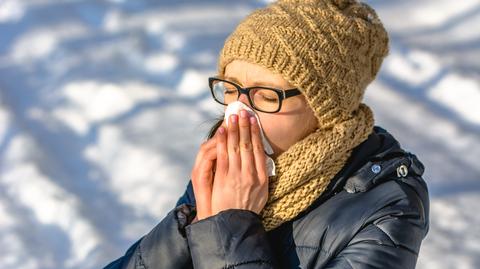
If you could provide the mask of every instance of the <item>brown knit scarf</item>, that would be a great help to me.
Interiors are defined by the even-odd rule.
[[[331,180],[341,169],[345,164],[353,149],[367,138],[373,129],[374,121],[372,112],[368,106],[361,104],[359,109],[351,118],[336,125],[330,129],[324,130],[318,129],[292,146],[286,151],[279,155],[275,162],[277,175],[269,178],[269,197],[266,205],[260,214],[263,219],[263,224],[267,231],[276,228],[281,224],[292,219],[313,203],[324,191]]]

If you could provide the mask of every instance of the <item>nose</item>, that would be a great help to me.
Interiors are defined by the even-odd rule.
[[[251,106],[250,101],[249,103],[248,96],[245,94],[240,94],[239,99],[238,97],[238,101],[242,102],[243,103],[252,109],[254,109]]]

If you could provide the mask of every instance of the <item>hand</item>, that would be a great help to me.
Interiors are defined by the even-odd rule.
[[[216,145],[217,138],[215,136],[202,144],[196,158],[191,174],[192,183],[194,191],[196,203],[196,216],[192,222],[192,223],[196,222],[199,218],[203,219],[211,214],[211,193],[213,181],[213,169],[215,165],[217,152]]]
[[[252,211],[259,214],[266,204],[268,196],[268,178],[266,168],[266,159],[261,138],[260,129],[255,117],[250,118],[247,112],[242,110],[240,119],[236,114],[230,117],[230,122],[227,132],[223,124],[218,130],[215,137],[203,144],[197,157],[192,174],[192,182],[197,203],[197,219],[200,220],[228,209],[243,209]],[[215,166],[215,175],[211,170]]]

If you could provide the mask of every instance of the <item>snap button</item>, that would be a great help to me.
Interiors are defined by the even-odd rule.
[[[397,177],[406,177],[408,174],[408,169],[406,165],[403,164],[401,165],[397,168]]]
[[[371,166],[371,171],[376,174],[380,173],[381,171],[381,166],[377,164],[375,164]]]

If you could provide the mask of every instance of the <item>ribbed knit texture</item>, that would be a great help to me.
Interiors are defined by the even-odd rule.
[[[325,190],[331,180],[346,163],[353,149],[366,139],[373,129],[374,119],[371,109],[361,102],[367,85],[376,77],[384,57],[388,54],[388,35],[374,10],[366,4],[351,0],[281,0],[255,11],[242,21],[227,39],[219,57],[218,68],[219,75],[223,76],[227,64],[236,59],[243,60],[260,65],[283,77],[302,92],[318,120],[319,128],[278,156],[275,162],[277,175],[269,178],[269,195],[267,203],[261,214],[265,228],[270,230],[295,217],[313,203]]]

